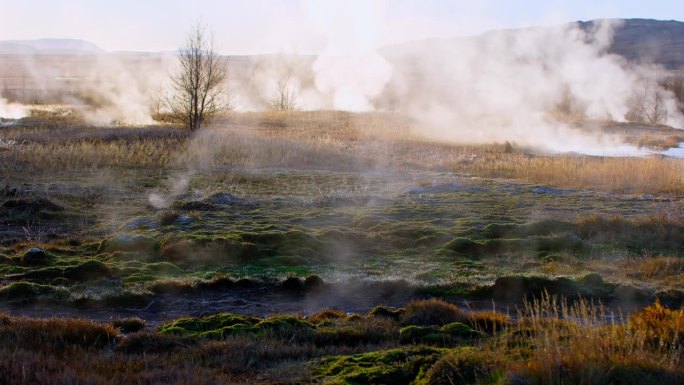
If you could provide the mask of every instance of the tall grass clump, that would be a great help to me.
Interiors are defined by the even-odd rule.
[[[684,368],[682,364],[683,349],[681,335],[683,330],[684,311],[667,309],[656,303],[628,317],[610,311],[601,304],[595,304],[585,300],[569,303],[548,295],[526,303],[519,313],[517,322],[503,333],[492,346],[497,357],[508,357],[505,366],[509,372],[535,384],[638,384],[643,385],[673,383],[680,383],[684,378]]]

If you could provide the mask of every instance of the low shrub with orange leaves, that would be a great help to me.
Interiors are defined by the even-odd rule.
[[[630,329],[637,333],[642,334],[647,342],[651,344],[653,349],[662,349],[666,350],[677,349],[681,350],[684,349],[684,309],[669,309],[663,306],[658,302],[641,310],[630,317],[628,324]]]

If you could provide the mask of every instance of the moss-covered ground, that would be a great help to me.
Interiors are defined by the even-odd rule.
[[[161,384],[169,382],[188,384],[241,383],[294,384],[310,383],[331,384],[381,384],[430,385],[467,384],[551,384],[578,383],[603,384],[642,384],[682,383],[684,368],[681,363],[684,313],[663,307],[657,303],[609,325],[600,320],[610,311],[583,300],[573,305],[557,302],[554,297],[542,297],[524,306],[514,319],[489,312],[471,312],[439,300],[414,301],[399,309],[376,308],[367,313],[347,313],[337,310],[324,310],[305,317],[298,315],[274,315],[264,318],[222,313],[206,316],[175,319],[154,327],[137,318],[117,319],[107,323],[70,319],[21,318],[0,314],[0,371],[6,384],[129,383]]]
[[[229,381],[255,381],[254,368],[270,382],[285,368],[297,368],[292,381],[359,384],[366,383],[554,383],[528,350],[519,361],[504,364],[475,348],[504,328],[524,300],[551,294],[572,301],[585,297],[631,313],[658,300],[666,306],[680,308],[684,297],[684,197],[675,192],[644,191],[640,182],[617,191],[599,183],[573,189],[553,179],[546,183],[491,177],[495,166],[516,150],[519,158],[536,156],[502,145],[463,147],[347,133],[351,126],[378,126],[378,116],[335,115],[330,121],[314,114],[271,116],[236,115],[224,122],[228,128],[191,136],[173,128],[108,128],[106,136],[93,127],[33,127],[18,125],[5,132],[26,145],[0,152],[0,308],[12,314],[36,317],[58,314],[101,321],[113,318],[129,319],[119,324],[135,329],[147,321],[149,331],[132,338],[110,329],[102,331],[108,347],[118,346],[115,356],[127,362],[132,351],[159,354],[180,365],[184,354],[198,355],[201,369],[212,373],[217,366]],[[445,316],[374,307],[382,304],[400,307],[415,298],[436,297],[474,309],[498,309],[477,321],[446,308]],[[632,370],[665,379],[682,375],[656,365],[637,369],[620,360],[602,383],[613,383]],[[244,349],[229,370],[215,362],[211,352],[223,349]],[[269,354],[269,343],[292,342],[289,352]],[[189,369],[175,373],[177,383],[189,382]],[[478,170],[479,155],[491,163],[486,172]],[[2,369],[15,374],[20,356]],[[586,158],[583,162],[602,166],[604,159]],[[44,322],[10,317],[12,326],[19,322]],[[527,382],[515,382],[516,375],[532,378]],[[324,320],[320,310],[334,308]],[[280,119],[277,127],[268,125],[269,119]],[[523,371],[520,362],[532,365]]]

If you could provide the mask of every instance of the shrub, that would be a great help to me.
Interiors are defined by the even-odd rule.
[[[114,320],[110,322],[112,326],[118,329],[124,333],[129,333],[138,332],[145,328],[147,324],[145,320],[137,317],[128,317],[130,318],[125,318]]]
[[[656,303],[641,310],[630,317],[628,326],[638,333],[643,333],[655,349],[680,349],[684,348],[684,309],[673,310],[666,308],[656,301]]]
[[[467,322],[468,318],[467,314],[459,309],[454,305],[438,299],[430,299],[426,300],[414,300],[407,306],[404,313],[401,318],[402,325],[418,325],[422,326],[439,325],[443,325],[455,322]]]
[[[331,309],[325,309],[317,312],[313,314],[308,317],[309,322],[314,323],[312,324],[317,324],[324,321],[335,319],[343,319],[348,315],[344,312],[339,310]]]
[[[281,283],[282,288],[286,291],[294,292],[298,292],[304,289],[304,283],[301,279],[296,276],[292,275],[288,275],[285,280]]]
[[[3,342],[5,348],[10,347],[35,349],[43,351],[54,351],[66,349],[76,346],[85,349],[102,348],[116,341],[118,332],[110,325],[96,323],[91,321],[71,319],[35,319],[8,317],[4,317],[3,322],[0,322],[0,338]]]

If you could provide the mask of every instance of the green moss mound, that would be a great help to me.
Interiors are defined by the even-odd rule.
[[[275,316],[264,319],[227,313],[222,313],[207,317],[199,318],[184,318],[162,325],[159,330],[161,334],[185,336],[212,339],[221,339],[229,336],[246,334],[261,335],[267,335],[287,340],[298,340],[313,338],[315,326],[304,319],[289,315]]]
[[[471,239],[459,237],[452,240],[446,243],[442,248],[442,253],[451,254],[455,254],[462,255],[475,258],[480,257],[485,251],[485,246],[481,243],[471,240]]]
[[[496,370],[496,359],[490,353],[479,351],[474,348],[462,348],[453,350],[445,354],[430,367],[423,378],[415,384],[424,385],[491,385],[507,383],[504,375]]]
[[[435,326],[420,326],[410,325],[412,326],[407,326],[400,329],[400,342],[404,344],[436,344],[445,342],[446,336],[440,333],[440,328]]]
[[[146,264],[145,267],[150,270],[156,273],[166,275],[175,276],[181,274],[183,270],[174,264],[169,262],[156,262],[154,263]]]
[[[586,297],[608,299],[614,298],[620,291],[618,286],[604,282],[600,275],[593,273],[576,280],[565,277],[559,277],[552,279],[546,277],[530,276],[506,276],[496,279],[493,286],[481,289],[473,293],[475,297],[492,298],[495,300],[512,301],[518,301],[525,297],[539,297],[545,293],[569,298]]]
[[[64,289],[48,285],[44,285],[27,282],[16,282],[0,288],[0,301],[15,302],[27,302],[39,299],[64,299],[68,297],[68,292]]]
[[[73,267],[66,268],[63,274],[65,279],[82,282],[83,281],[87,281],[103,277],[110,277],[112,273],[111,269],[102,262],[95,260],[90,260]]]
[[[399,320],[406,310],[400,309],[393,310],[384,306],[378,306],[370,310],[369,315],[373,317],[383,317],[392,319]]]
[[[460,322],[453,322],[440,327],[436,326],[417,326],[413,325],[404,327],[400,329],[400,342],[404,344],[441,344],[454,343],[462,340],[466,340],[480,337],[481,333],[473,329],[469,326]]]
[[[313,378],[317,381],[325,385],[340,384],[352,385],[369,384],[384,384],[407,385],[416,383],[433,364],[445,351],[444,349],[425,347],[418,347],[411,349],[396,349],[345,356],[337,356],[326,358],[320,361],[318,368],[314,370]]]
[[[237,325],[254,325],[258,323],[259,319],[254,317],[244,316],[227,313],[222,313],[201,318],[184,318],[176,320],[170,323],[165,324],[160,327],[159,332],[163,334],[169,334],[193,336],[198,336],[203,333],[219,331],[218,330]]]
[[[307,340],[313,338],[315,326],[304,319],[293,316],[285,315],[270,317],[260,322],[256,326],[258,329],[259,333],[266,333],[287,340]]]

